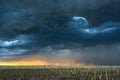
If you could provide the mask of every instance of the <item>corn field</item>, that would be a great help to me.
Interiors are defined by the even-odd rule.
[[[62,67],[50,66],[46,66],[30,67],[25,67],[21,66],[23,67],[0,67],[0,80],[120,80],[120,67],[118,66],[93,66],[77,67],[70,66]]]

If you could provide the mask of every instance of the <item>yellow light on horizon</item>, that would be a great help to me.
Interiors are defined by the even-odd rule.
[[[0,61],[0,66],[17,66],[17,64],[13,63],[1,62]]]
[[[62,63],[51,63],[43,61],[11,61],[7,62],[0,62],[0,66],[86,66],[86,64],[81,64],[83,63],[79,64],[81,63],[68,63],[70,62],[66,63],[68,62]],[[93,65],[89,64],[91,65],[89,66],[95,66]]]
[[[8,62],[0,62],[0,66],[37,66],[42,65],[40,66],[44,65],[47,65],[47,63],[43,61],[8,61],[10,62],[6,61]]]
[[[26,57],[19,60],[9,61],[0,61],[0,66],[96,66],[93,64],[79,63],[77,63],[73,60],[65,60],[67,59],[63,60],[64,59],[60,60],[55,59],[51,60],[52,59],[48,60],[50,59],[46,57],[44,59],[43,57],[38,55],[33,55],[35,56]]]

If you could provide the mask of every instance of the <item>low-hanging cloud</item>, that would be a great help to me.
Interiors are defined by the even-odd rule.
[[[119,40],[120,40],[119,36],[120,30],[119,26],[120,24],[119,22],[107,22],[98,27],[90,28],[88,22],[86,22],[87,20],[83,17],[77,17],[76,15],[76,18],[72,17],[68,18],[69,20],[69,22],[65,23],[62,27],[58,28],[60,27],[51,28],[50,26],[46,25],[40,26],[42,27],[33,28],[30,33],[32,34],[30,34],[22,35],[24,34],[18,35],[16,36],[18,37],[8,39],[6,40],[2,39],[0,42],[1,42],[0,47],[1,47],[0,51],[1,57],[0,59],[3,60],[18,60],[22,58],[24,59],[22,60],[26,60],[25,58],[32,56],[36,56],[42,56],[42,59],[39,57],[38,60],[43,60],[47,62],[52,64],[55,63],[65,63],[63,62],[72,63],[83,63],[88,64],[107,65],[119,65],[120,63],[118,62],[119,58],[119,48],[120,44]],[[86,23],[86,27],[85,25]]]

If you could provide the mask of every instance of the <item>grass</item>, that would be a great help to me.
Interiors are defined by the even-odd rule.
[[[46,66],[30,67],[7,67],[3,66],[5,67],[0,67],[0,80],[120,80],[120,67],[118,66],[90,66],[78,67],[70,66],[62,67],[50,66]]]

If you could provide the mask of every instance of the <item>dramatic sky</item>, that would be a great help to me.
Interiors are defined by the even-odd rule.
[[[52,64],[85,64],[108,65],[120,65],[120,4],[120,0],[0,0],[0,65],[38,65],[43,64],[47,65]]]

